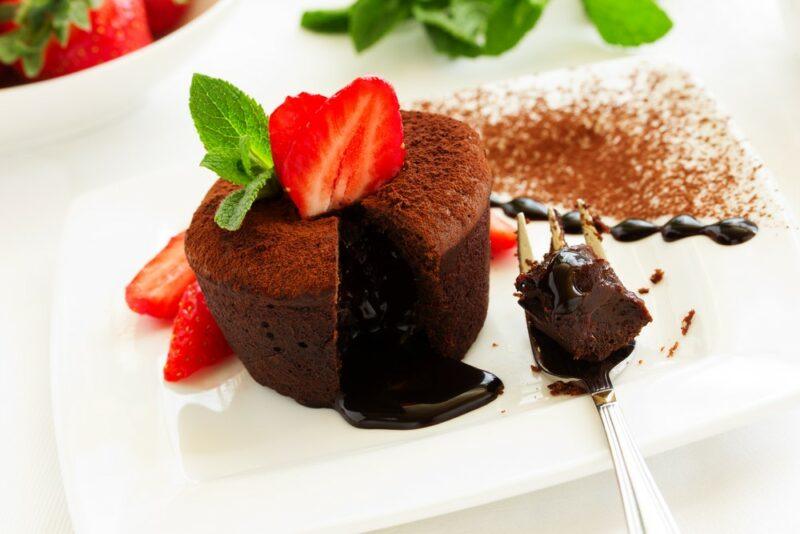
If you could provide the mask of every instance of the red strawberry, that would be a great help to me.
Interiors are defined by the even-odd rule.
[[[283,175],[283,165],[290,149],[298,135],[305,131],[312,116],[328,98],[324,96],[302,92],[296,96],[287,97],[283,103],[274,110],[269,119],[269,129],[271,149],[273,160],[278,173]]]
[[[387,82],[375,77],[357,79],[324,102],[312,116],[292,145],[279,172],[280,181],[304,218],[311,217],[349,205],[376,190],[395,176],[402,166],[405,154],[402,123],[398,100],[394,90]]]
[[[494,210],[490,210],[490,243],[492,256],[496,256],[514,248],[516,245],[516,232],[514,226],[502,215]]]
[[[173,237],[166,246],[149,262],[143,268],[127,286],[125,296],[129,308],[135,312],[168,319],[174,317],[178,311],[178,303],[187,286],[195,280],[195,276],[188,263],[184,250],[185,232]]]
[[[79,71],[111,60],[131,52],[152,42],[152,37],[146,18],[144,0],[102,0],[101,4],[89,13],[90,29],[86,30],[75,26],[75,19],[70,19],[69,11],[49,17],[34,16],[26,17],[26,11],[20,19],[20,26],[14,33],[17,42],[14,48],[42,61],[15,62],[15,68],[28,78],[38,80],[52,78]],[[65,26],[68,37],[65,46],[56,39],[57,26]],[[50,35],[49,39],[40,40],[41,34]],[[57,0],[51,0],[55,6]]]
[[[214,364],[230,355],[232,352],[207,306],[199,284],[195,281],[188,286],[180,300],[178,313],[174,321],[171,341],[168,355],[163,371],[165,380],[173,382],[187,377],[202,368]]]
[[[191,0],[145,0],[145,4],[147,13],[147,17],[152,34],[156,37],[160,37],[176,29],[180,24],[189,6]]]

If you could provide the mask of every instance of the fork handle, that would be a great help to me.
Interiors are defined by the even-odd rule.
[[[618,484],[624,507],[629,533],[678,533],[679,531],[670,511],[659,490],[636,444],[633,440],[621,410],[617,403],[613,388],[596,392],[592,396],[601,418],[610,448]]]

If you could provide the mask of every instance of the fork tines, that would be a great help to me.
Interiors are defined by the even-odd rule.
[[[594,253],[597,258],[602,259],[607,259],[606,255],[604,251],[598,231],[594,224],[594,220],[586,204],[582,199],[577,199],[577,205],[580,215],[583,236],[587,245]]]
[[[583,200],[579,198],[577,205],[581,220],[582,233],[587,246],[594,252],[595,256],[601,259],[607,259],[600,237],[588,207]],[[526,219],[520,212],[517,216],[517,236],[519,269],[521,274],[527,272],[535,262],[532,249],[526,227]],[[551,251],[557,251],[567,246],[562,225],[555,210],[548,208],[548,219],[551,236]]]

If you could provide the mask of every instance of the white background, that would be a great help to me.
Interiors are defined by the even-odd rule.
[[[585,21],[577,0],[553,0],[536,28],[520,46],[500,59],[451,61],[433,54],[419,29],[406,26],[362,56],[356,56],[345,39],[312,35],[299,30],[297,22],[302,8],[336,4],[327,0],[241,0],[223,28],[181,69],[168,74],[127,118],[57,143],[21,151],[0,151],[0,409],[0,532],[71,532],[59,471],[50,410],[48,342],[52,274],[62,221],[71,197],[110,181],[136,177],[173,164],[196,165],[202,155],[186,106],[189,76],[196,70],[230,79],[273,109],[284,95],[302,90],[330,92],[360,74],[377,73],[392,81],[403,99],[438,95],[475,83],[633,54],[667,57],[695,71],[735,119],[774,172],[795,213],[800,205],[800,29],[800,10],[794,1],[670,0],[662,2],[676,24],[670,35],[655,45],[631,53],[607,47]],[[685,532],[799,532],[800,454],[800,409],[776,414],[754,425],[651,458],[648,463]],[[396,532],[461,531],[620,532],[623,522],[612,474],[602,474],[485,506],[397,527]],[[14,128],[3,122],[0,106],[0,128]]]

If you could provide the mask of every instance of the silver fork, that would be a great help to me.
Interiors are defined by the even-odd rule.
[[[609,446],[625,513],[628,531],[632,533],[679,533],[678,528],[630,432],[619,406],[609,374],[613,368],[625,361],[633,349],[632,345],[617,351],[601,362],[591,362],[558,356],[559,350],[547,350],[555,348],[554,341],[536,330],[526,313],[529,335],[536,364],[545,372],[556,377],[582,381],[588,390],[601,418]],[[579,199],[578,206],[580,212],[584,240],[598,258],[606,258],[599,236],[584,202]],[[523,213],[517,216],[517,233],[519,266],[521,274],[528,271],[534,260]],[[548,213],[551,236],[551,250],[558,250],[566,246],[562,228],[551,208]]]

